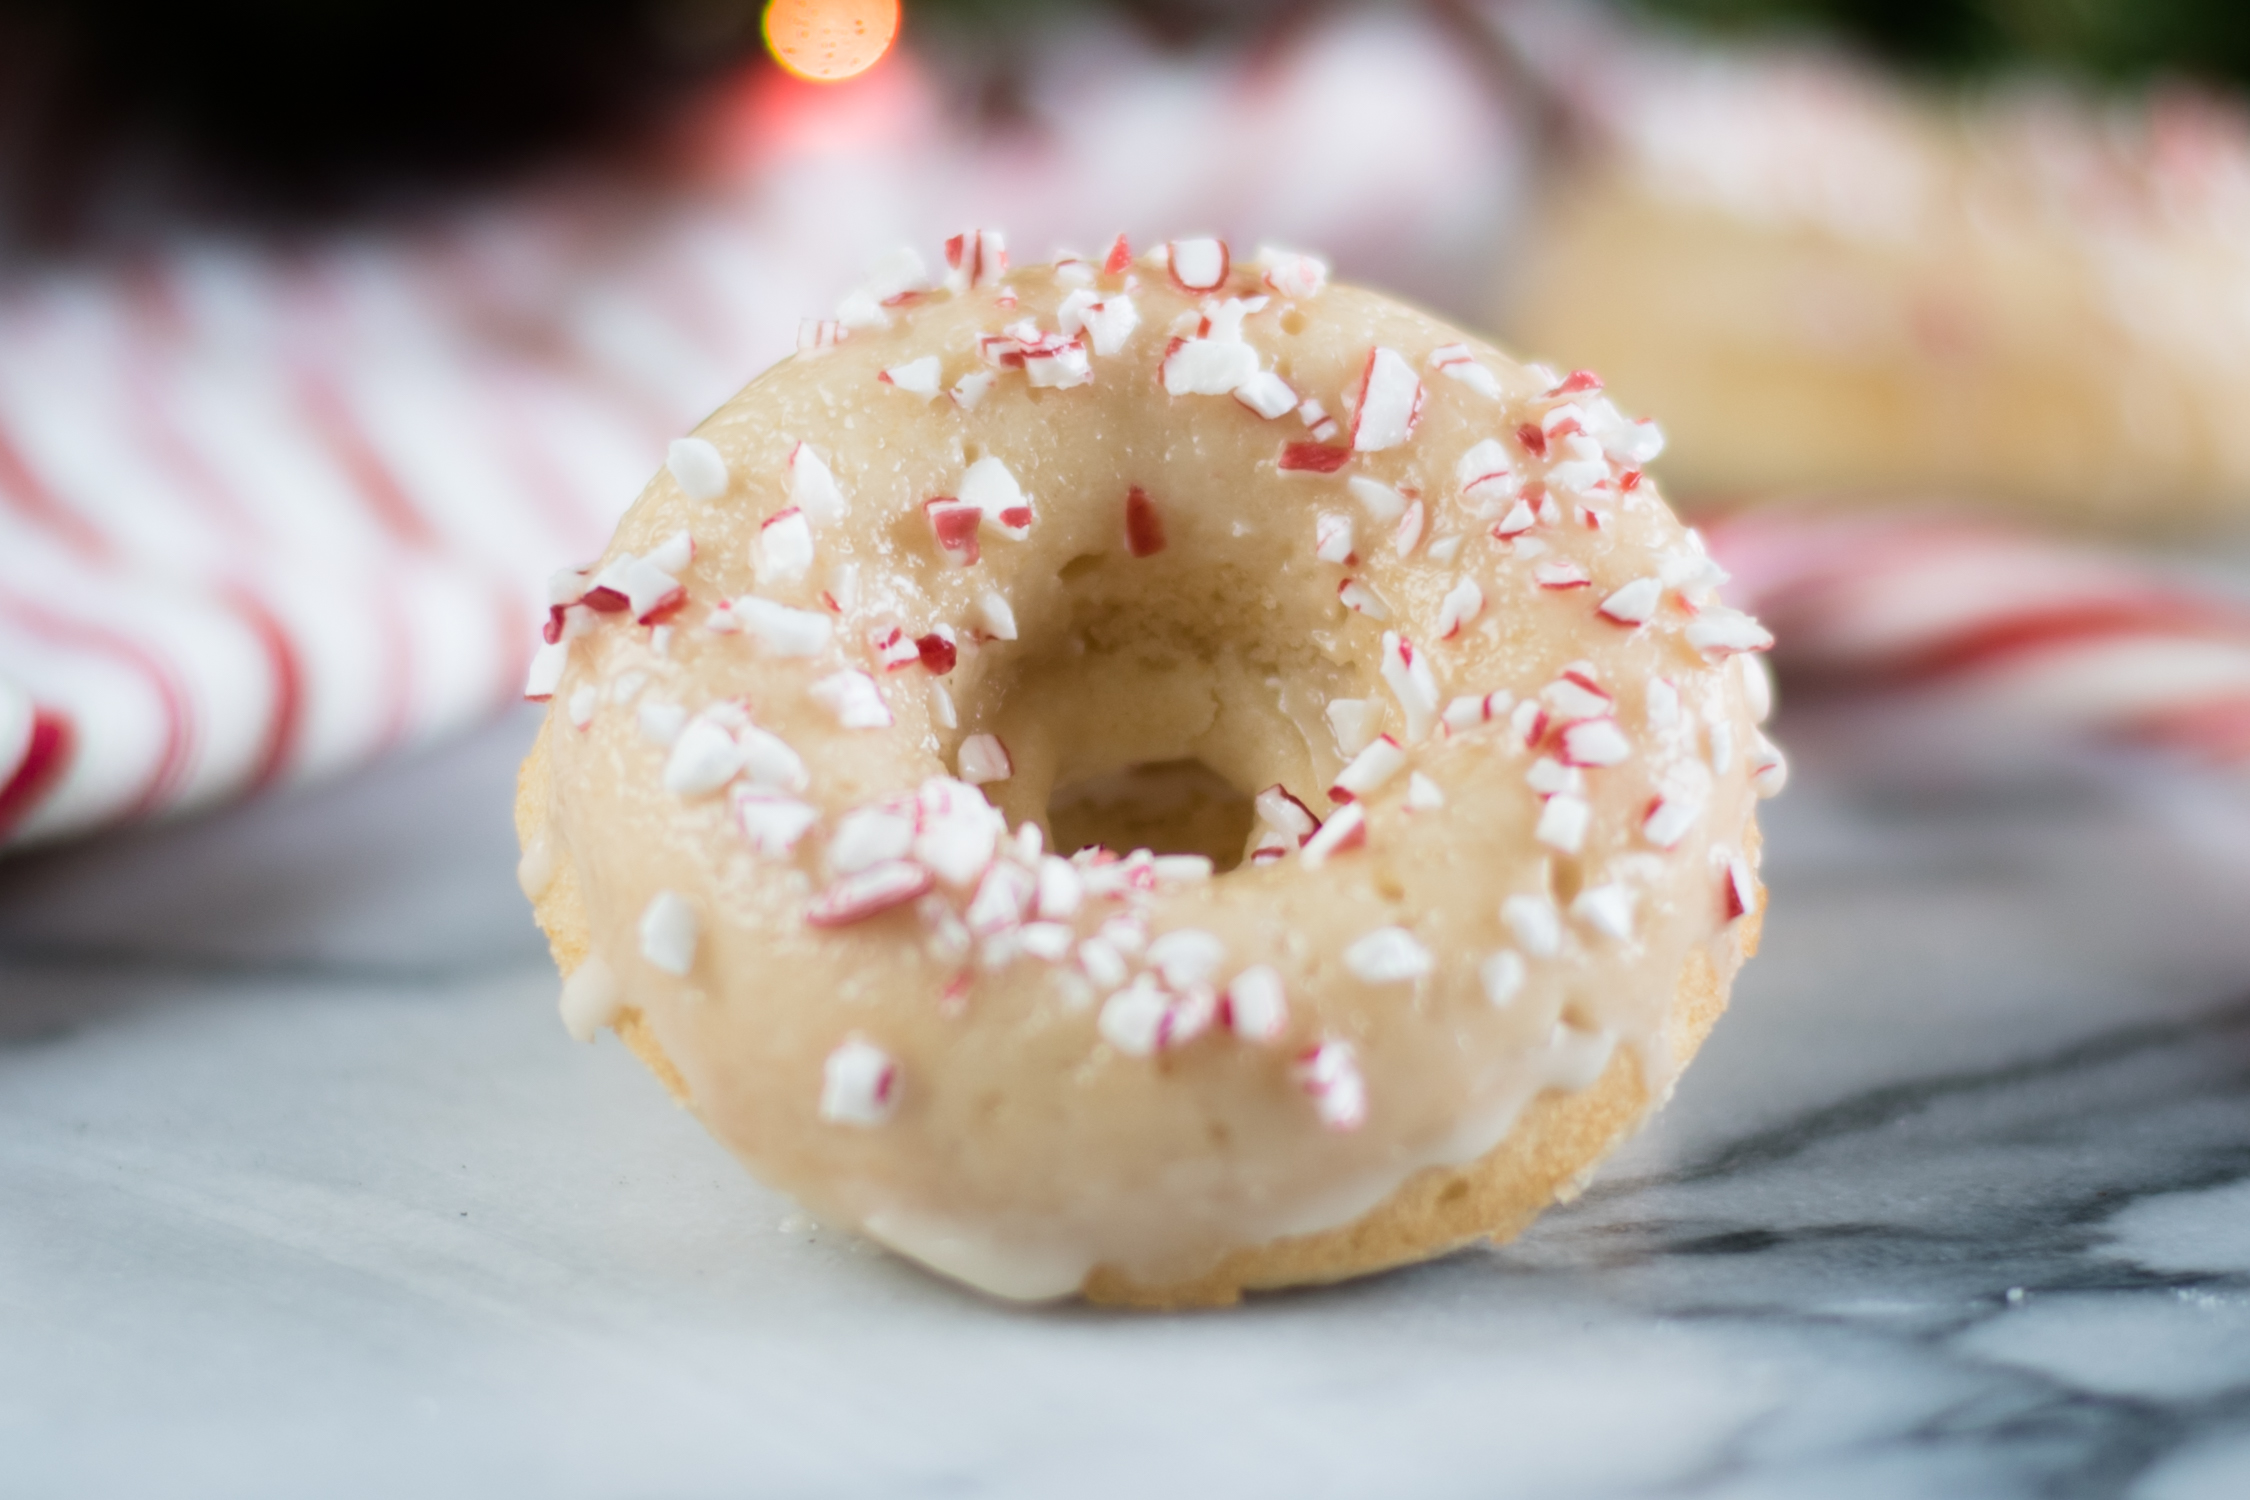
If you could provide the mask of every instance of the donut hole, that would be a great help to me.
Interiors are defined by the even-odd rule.
[[[1218,871],[1229,870],[1241,862],[1255,816],[1252,799],[1199,759],[1179,759],[1134,765],[1057,787],[1048,800],[1047,819],[1054,849],[1067,854],[1094,844],[1118,851],[1146,848],[1160,854],[1199,854],[1210,858]]]
[[[1184,502],[1173,511],[1176,546],[1142,558],[1098,535],[1081,537],[1047,579],[1021,581],[1013,595],[1020,639],[966,661],[954,685],[960,733],[993,733],[1008,747],[1012,774],[985,792],[1012,822],[1040,822],[1051,848],[1066,855],[1088,846],[1207,856],[1219,872],[1243,869],[1254,834],[1256,793],[1278,783],[1318,807],[1337,767],[1313,753],[1330,739],[1322,707],[1336,692],[1326,654],[1312,637],[1325,626],[1334,586],[1301,590],[1301,608],[1261,607],[1271,573],[1254,539],[1200,526],[1196,508]],[[1196,486],[1182,482],[1166,492],[1192,496]]]

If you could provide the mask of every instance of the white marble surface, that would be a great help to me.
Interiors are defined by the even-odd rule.
[[[1799,782],[1771,815],[1769,946],[1662,1123],[1520,1243],[1351,1286],[1179,1318],[995,1307],[835,1233],[783,1228],[789,1207],[744,1178],[613,1042],[575,1047],[553,1017],[554,982],[511,879],[505,779],[527,730],[521,719],[354,784],[0,868],[0,1496],[989,1495],[1809,1496],[2250,1495],[2250,857],[2250,790],[2060,776],[2017,787],[1931,788],[1845,754],[1850,739],[1801,724]]]

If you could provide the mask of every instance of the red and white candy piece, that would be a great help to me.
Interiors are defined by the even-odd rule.
[[[1124,521],[1124,532],[1128,553],[1135,558],[1145,558],[1161,552],[1166,548],[1166,532],[1162,516],[1155,504],[1140,486],[1131,486],[1126,499]]]
[[[1372,521],[1379,525],[1393,525],[1405,515],[1409,498],[1397,488],[1365,475],[1355,475],[1346,480],[1346,488],[1361,505]]]
[[[1036,895],[1037,879],[1035,871],[1005,860],[994,862],[985,873],[963,917],[972,933],[986,937],[1021,926]]]
[[[668,445],[666,468],[685,495],[692,500],[707,502],[723,498],[731,483],[727,464],[715,446],[705,439],[693,436],[674,440]]]
[[[1083,288],[1068,295],[1057,309],[1057,327],[1063,335],[1083,334],[1096,356],[1108,357],[1119,353],[1139,326],[1139,313],[1132,298],[1124,293],[1099,294]]]
[[[878,375],[878,380],[900,391],[928,401],[936,396],[941,388],[941,363],[935,355],[929,355],[882,370]]]
[[[1261,371],[1256,348],[1237,339],[1186,338],[1174,340],[1161,365],[1163,387],[1169,395],[1230,395],[1257,380]]]
[[[1663,588],[1660,578],[1644,577],[1626,583],[1604,599],[1597,608],[1599,613],[1617,623],[1630,626],[1637,626],[1645,623],[1654,616],[1661,601]]]
[[[908,859],[882,862],[831,883],[807,910],[805,921],[814,927],[833,927],[853,924],[912,901],[932,887],[932,871]]]
[[[945,258],[948,269],[944,284],[954,292],[1000,283],[1007,270],[1008,260],[1003,232],[997,230],[981,229],[951,236],[945,243]]]
[[[597,613],[626,612],[639,623],[651,623],[685,603],[685,591],[666,563],[676,569],[685,567],[693,549],[684,532],[645,558],[624,552],[594,575],[580,602]]]
[[[730,601],[726,608],[733,628],[755,640],[766,651],[774,656],[794,657],[815,656],[825,650],[833,637],[834,619],[820,612],[794,609],[754,595],[745,595]]]
[[[1306,869],[1317,870],[1333,855],[1364,846],[1366,839],[1366,823],[1363,805],[1354,801],[1345,806],[1326,821],[1302,846],[1300,855]]]
[[[1279,1040],[1288,1028],[1288,1009],[1285,985],[1281,975],[1270,966],[1258,965],[1241,971],[1228,985],[1221,1000],[1221,1016],[1234,1035],[1246,1041],[1263,1044]]]
[[[1380,699],[1337,699],[1329,701],[1324,711],[1341,753],[1347,757],[1356,755],[1370,743],[1380,731],[1384,715],[1383,706]]]
[[[1435,966],[1434,958],[1426,947],[1406,929],[1396,926],[1385,926],[1368,932],[1347,946],[1342,956],[1345,968],[1367,984],[1387,984],[1409,982],[1427,975]]]
[[[996,384],[998,377],[992,370],[976,370],[965,374],[951,389],[950,396],[957,406],[965,411],[973,411]]]
[[[1012,760],[1004,743],[997,735],[977,733],[964,740],[957,757],[959,778],[972,785],[982,785],[1009,779],[1013,772]]]
[[[1682,632],[1687,642],[1708,656],[1725,656],[1733,653],[1769,650],[1775,639],[1757,620],[1739,610],[1720,608],[1703,612],[1687,623]]]
[[[914,857],[948,885],[963,890],[973,885],[991,863],[1004,828],[1004,820],[977,788],[956,780],[935,778],[923,784],[917,795],[917,830],[913,849]]]
[[[796,585],[808,575],[814,560],[814,543],[810,523],[801,508],[789,507],[765,519],[754,545],[754,577],[759,588]]]
[[[896,672],[914,666],[923,659],[917,640],[896,624],[874,627],[868,634],[869,650],[876,666],[886,672]]]
[[[952,671],[958,659],[958,645],[955,633],[950,626],[941,624],[912,642],[916,660],[934,676],[944,676]]]
[[[1659,849],[1670,850],[1678,845],[1701,817],[1702,805],[1699,799],[1685,795],[1674,794],[1661,797],[1652,802],[1643,820],[1642,831],[1645,840]]]
[[[1534,581],[1543,589],[1564,590],[1586,587],[1591,584],[1591,576],[1583,566],[1571,559],[1556,557],[1539,560],[1532,569]]]
[[[1328,792],[1331,800],[1340,804],[1353,802],[1376,791],[1407,765],[1408,756],[1404,748],[1389,735],[1381,735],[1341,770]]]
[[[1166,249],[1166,266],[1174,281],[1182,288],[1191,292],[1215,291],[1226,282],[1230,271],[1230,256],[1226,242],[1213,236],[1168,242]]]
[[[1385,631],[1382,640],[1380,673],[1400,705],[1406,720],[1406,739],[1408,743],[1417,743],[1426,738],[1436,722],[1441,698],[1427,657],[1417,649],[1412,641],[1393,631]]]
[[[691,800],[715,792],[741,772],[745,758],[731,728],[707,713],[690,719],[673,742],[663,775],[666,790],[676,796]]]
[[[1527,967],[1521,955],[1513,950],[1504,949],[1491,954],[1479,967],[1479,978],[1488,1002],[1496,1008],[1505,1008],[1513,1002],[1528,977]]]
[[[1370,350],[1352,399],[1351,446],[1357,452],[1383,451],[1406,443],[1418,422],[1423,401],[1423,388],[1411,365],[1394,350],[1379,346]]]
[[[924,512],[939,551],[948,562],[956,566],[967,567],[978,563],[981,554],[978,533],[985,512],[977,504],[951,496],[938,496],[924,502]]]
[[[1426,520],[1426,508],[1420,500],[1415,500],[1407,505],[1397,524],[1393,536],[1394,547],[1399,556],[1410,556],[1419,544],[1424,531]]]
[[[824,851],[824,863],[831,877],[856,874],[880,864],[905,859],[912,853],[917,831],[917,808],[913,797],[892,798],[847,812],[837,822]]]
[[[1324,442],[1284,443],[1276,460],[1279,472],[1309,475],[1324,475],[1336,473],[1351,461],[1351,450],[1342,446],[1334,446]]]
[[[1354,1131],[1364,1124],[1368,1113],[1365,1085],[1352,1045],[1342,1040],[1326,1040],[1302,1052],[1293,1067],[1299,1085],[1312,1099],[1317,1116],[1326,1128],[1341,1133]]]
[[[1591,664],[1581,663],[1566,669],[1540,691],[1539,701],[1551,717],[1561,723],[1607,716],[1614,712],[1615,700],[1593,677]]]
[[[1486,438],[1473,445],[1455,465],[1455,477],[1462,498],[1484,515],[1494,514],[1516,496],[1519,485],[1509,450],[1496,439]]]
[[[898,1104],[900,1072],[897,1062],[884,1050],[856,1035],[842,1042],[825,1060],[819,1110],[821,1118],[832,1123],[868,1128],[883,1125],[893,1116]]]
[[[1281,376],[1271,371],[1261,371],[1233,389],[1236,399],[1265,419],[1277,420],[1297,409],[1299,402],[1297,394]]]
[[[1731,921],[1757,910],[1757,892],[1755,879],[1746,860],[1741,854],[1727,850],[1714,850],[1714,855],[1724,860],[1725,869],[1722,884],[1722,901],[1727,920]]]
[[[839,485],[827,463],[807,444],[800,442],[793,447],[789,460],[791,504],[816,526],[827,526],[843,519],[848,511],[848,504]]]
[[[1338,588],[1339,600],[1348,608],[1377,621],[1386,621],[1391,617],[1389,608],[1383,599],[1361,580],[1348,577],[1340,582]]]
[[[894,720],[880,689],[872,678],[861,672],[846,670],[817,679],[807,689],[808,696],[832,713],[840,727],[847,729],[874,729],[891,727]]]
[[[1463,626],[1475,620],[1482,612],[1485,601],[1482,590],[1473,580],[1462,579],[1441,600],[1435,631],[1436,638],[1442,640],[1451,639],[1459,633]]]
[[[997,457],[988,455],[971,464],[964,474],[959,488],[958,501],[976,507],[1003,535],[1012,540],[1021,540],[1027,535],[1034,519],[1033,505],[1005,463]]]
[[[556,691],[568,666],[570,647],[568,641],[559,640],[543,643],[533,652],[522,695],[529,701],[547,702]]]
[[[1030,385],[1036,388],[1067,389],[1090,384],[1094,378],[1085,344],[1080,339],[1071,337],[1053,337],[1025,343],[1022,348],[1022,368]]]
[[[1562,759],[1566,765],[1581,767],[1607,767],[1622,763],[1632,755],[1632,743],[1617,722],[1607,718],[1586,719],[1566,726],[1561,737]]]
[[[752,783],[791,792],[802,792],[809,784],[809,775],[803,760],[787,742],[767,730],[745,723],[735,728],[734,736],[742,757],[742,772]]]
[[[645,907],[638,925],[638,938],[641,955],[652,966],[675,976],[684,977],[693,970],[700,936],[700,920],[695,908],[687,899],[670,890],[659,890]]]
[[[1503,392],[1497,379],[1488,368],[1477,362],[1466,343],[1455,343],[1442,346],[1432,351],[1429,362],[1431,368],[1465,385],[1478,394],[1496,400],[1502,398]]]
[[[1314,555],[1319,561],[1348,566],[1355,561],[1354,544],[1354,520],[1348,513],[1327,512],[1316,517]]]
[[[813,806],[772,788],[745,784],[736,787],[731,795],[738,825],[755,851],[765,858],[786,859],[801,839],[819,822],[820,813]]]
[[[1529,531],[1538,524],[1538,516],[1529,502],[1520,499],[1490,528],[1492,536],[1503,541],[1513,538]]]
[[[1562,940],[1561,915],[1550,897],[1526,894],[1508,897],[1502,904],[1502,917],[1522,951],[1534,957],[1552,957],[1560,952]]]
[[[1259,792],[1254,800],[1254,809],[1263,826],[1285,837],[1292,847],[1299,847],[1321,827],[1321,820],[1283,786],[1276,784]]]
[[[1637,894],[1632,888],[1622,883],[1612,882],[1584,888],[1573,900],[1570,909],[1573,920],[1617,941],[1628,941],[1632,938]]]
[[[1534,831],[1535,840],[1564,853],[1575,854],[1581,852],[1591,819],[1591,806],[1583,798],[1568,794],[1557,794],[1546,799]]]
[[[1448,701],[1441,712],[1441,721],[1449,732],[1463,732],[1507,715],[1515,706],[1514,696],[1504,688],[1482,696],[1459,696]]]
[[[1260,274],[1262,283],[1279,296],[1295,300],[1305,300],[1319,295],[1326,285],[1329,269],[1325,261],[1315,256],[1268,245],[1261,246],[1252,264]]]

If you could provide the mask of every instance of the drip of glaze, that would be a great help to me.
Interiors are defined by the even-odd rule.
[[[537,903],[551,887],[558,872],[558,864],[551,830],[543,827],[525,847],[516,869],[517,880],[526,898]]]
[[[573,1039],[590,1043],[600,1029],[614,1024],[622,1010],[623,994],[616,975],[599,955],[589,955],[566,980],[561,991],[559,1007],[564,1026]]]

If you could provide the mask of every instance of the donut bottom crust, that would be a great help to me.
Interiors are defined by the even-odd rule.
[[[1245,1293],[1337,1282],[1442,1256],[1484,1238],[1497,1244],[1516,1238],[1545,1208],[1578,1195],[1599,1165],[1663,1100],[1651,1094],[1636,1056],[1619,1048],[1594,1084],[1575,1093],[1545,1093],[1532,1102],[1496,1148],[1465,1166],[1423,1168],[1362,1217],[1338,1227],[1230,1251],[1210,1270],[1190,1280],[1154,1285],[1141,1283],[1108,1266],[1096,1266],[1078,1290],[1089,1303],[1156,1310],[1228,1306]],[[1727,1004],[1729,980],[1699,948],[1685,962],[1665,1027],[1665,1041],[1679,1073],[1690,1062]],[[561,973],[570,974],[589,952],[591,930],[574,870],[564,861],[533,905]],[[520,838],[528,848],[545,823],[552,796],[547,744],[549,720],[520,770],[514,812]],[[616,1019],[615,1032],[682,1107],[693,1110],[685,1080],[636,1010],[628,1008]],[[1735,937],[1740,961],[1755,954],[1763,912],[1743,916]]]

